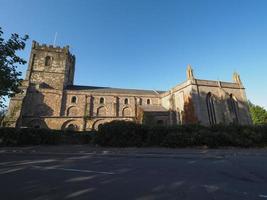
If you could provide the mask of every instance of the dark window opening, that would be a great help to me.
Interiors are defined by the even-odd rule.
[[[52,58],[49,56],[48,55],[45,59],[45,66],[50,66],[52,63]]]
[[[207,95],[206,100],[208,115],[210,124],[212,125],[216,124],[216,115],[214,105],[214,100],[212,94],[209,92]]]
[[[230,96],[228,100],[228,104],[229,110],[231,114],[233,117],[233,122],[234,124],[238,124],[238,103],[234,97],[233,94],[230,94]]]
[[[124,100],[124,104],[126,104],[127,105],[128,103],[128,99],[127,98]]]
[[[75,96],[73,96],[71,100],[71,103],[76,103],[77,101],[77,97]]]
[[[147,104],[149,105],[151,103],[149,98],[148,100],[147,98]]]
[[[100,99],[100,104],[104,104],[104,98],[102,96]]]
[[[76,131],[77,130],[77,126],[73,124],[69,124],[66,129],[69,131]]]

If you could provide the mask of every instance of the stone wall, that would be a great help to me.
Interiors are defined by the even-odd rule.
[[[237,116],[239,124],[250,124],[252,123],[250,115],[244,88],[240,85],[231,83],[232,84],[220,84],[220,82],[204,81],[206,82],[200,81],[194,86],[193,95],[194,101],[196,102],[197,112],[201,123],[208,125],[210,124],[209,119],[207,108],[207,95],[209,92],[213,95],[216,119],[217,123],[228,124],[234,123],[234,118],[233,114],[230,109],[229,101],[230,99],[230,95],[232,95],[237,104],[236,103],[237,109]]]
[[[75,68],[75,58],[69,51],[68,46],[62,48],[53,46],[41,45],[37,42],[33,42],[27,73],[21,87],[23,93],[17,95],[11,99],[7,118],[5,119],[7,126],[29,127],[36,127],[56,129],[64,129],[69,127],[73,127],[77,130],[86,130],[97,129],[100,124],[114,120],[128,120],[155,124],[161,122],[166,125],[197,123],[208,125],[212,123],[221,123],[228,124],[232,123],[247,124],[251,124],[251,118],[249,112],[244,88],[239,75],[235,73],[233,83],[194,79],[193,69],[189,66],[187,70],[187,81],[172,88],[168,91],[162,92],[139,90],[103,88],[98,90],[91,87],[82,86],[74,87],[73,83]],[[142,111],[141,106],[147,106],[146,111]],[[164,109],[159,112],[160,107]]]
[[[41,84],[45,87],[55,89],[63,89],[67,85],[73,83],[74,70],[75,64],[75,57],[70,54],[68,46],[62,48],[44,45],[40,45],[36,42],[33,42],[31,54],[28,68],[26,78],[32,84]]]
[[[236,102],[238,123],[241,124],[250,124],[252,123],[245,93],[243,86],[236,83],[230,83],[204,80],[192,79],[185,82],[173,88],[169,91],[163,94],[161,100],[162,104],[165,108],[175,112],[178,120],[179,118],[181,123],[200,123],[206,125],[210,125],[210,121],[209,116],[207,105],[207,96],[210,92],[214,100],[214,104],[216,123],[228,124],[235,123],[235,114],[230,110],[229,105],[230,94]],[[179,119],[177,122],[179,123]]]

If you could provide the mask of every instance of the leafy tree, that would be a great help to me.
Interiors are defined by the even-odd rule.
[[[255,105],[250,102],[249,103],[249,107],[253,122],[253,123],[258,125],[261,124],[266,124],[267,122],[267,112],[264,108],[257,105]]]
[[[21,80],[19,77],[21,76],[21,72],[18,72],[17,69],[18,65],[22,65],[27,63],[26,62],[23,58],[20,58],[17,54],[16,56],[17,51],[22,50],[25,48],[25,43],[28,38],[29,38],[28,35],[21,37],[17,34],[16,33],[12,34],[10,38],[5,41],[3,37],[3,32],[1,26],[0,28],[0,108],[5,106],[4,105],[4,98],[5,96],[10,97],[19,92],[19,87]]]

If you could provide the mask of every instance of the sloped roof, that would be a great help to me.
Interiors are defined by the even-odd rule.
[[[130,94],[148,95],[156,95],[166,92],[164,91],[159,91],[149,90],[131,89],[114,88],[108,87],[104,87],[92,86],[88,86],[70,85],[72,86],[67,86],[67,90],[72,90],[89,91],[103,93],[113,93]]]

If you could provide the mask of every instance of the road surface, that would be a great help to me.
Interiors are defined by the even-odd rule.
[[[79,199],[121,199],[125,200],[132,199],[144,200],[161,199],[172,199],[191,200],[195,199],[214,200],[250,200],[257,199],[262,200],[267,199],[267,149],[226,149],[216,150],[194,149],[113,149],[92,148],[84,146],[50,146],[15,148],[0,148],[0,200],[20,200],[25,199],[30,200]]]

